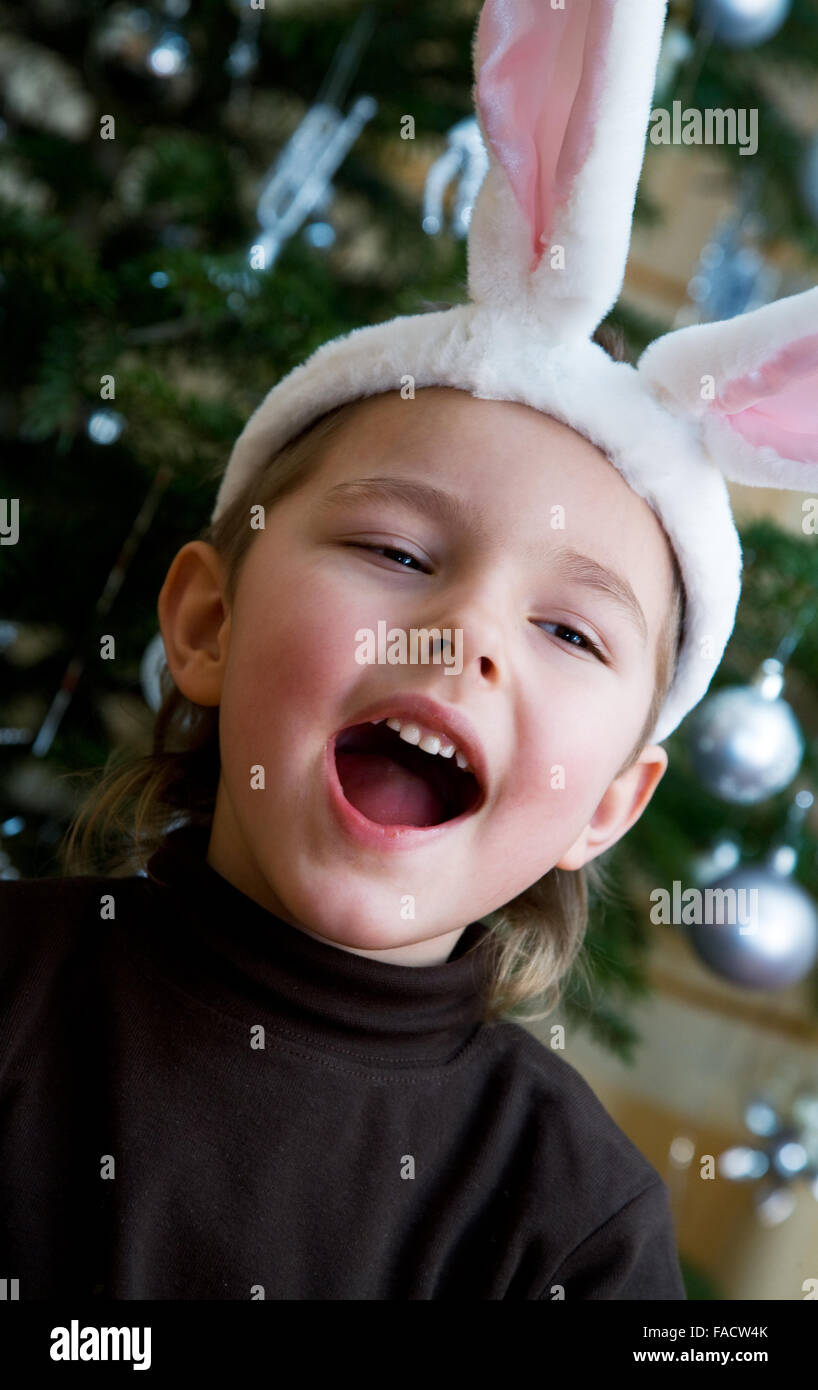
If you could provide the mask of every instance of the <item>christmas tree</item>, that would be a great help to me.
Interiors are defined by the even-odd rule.
[[[175,551],[205,525],[231,445],[247,417],[272,384],[320,343],[351,328],[465,298],[465,243],[450,189],[439,220],[424,202],[434,161],[449,159],[454,186],[475,176],[473,131],[446,138],[472,115],[471,43],[480,0],[385,0],[365,6],[333,0],[203,0],[134,5],[36,0],[8,11],[0,51],[0,232],[5,363],[1,392],[2,498],[19,501],[18,540],[2,547],[0,872],[30,876],[59,872],[59,845],[86,784],[76,787],[76,775],[101,769],[114,748],[148,749],[152,719],[145,655],[157,637],[156,596]],[[796,789],[814,787],[818,768],[818,623],[808,621],[816,589],[815,533],[795,536],[764,520],[744,529],[745,583],[736,631],[711,689],[747,684],[801,622],[787,662],[787,694],[806,737],[798,778],[755,801],[731,805],[704,784],[681,731],[669,740],[670,767],[646,813],[605,859],[614,892],[596,905],[583,960],[565,995],[573,1016],[624,1058],[636,1044],[627,1003],[648,989],[645,884],[690,880],[691,866],[731,827],[748,863],[762,858],[781,832]],[[761,45],[729,38],[730,5],[671,5],[662,104],[757,109],[762,136],[753,164],[763,245],[792,246],[801,268],[818,256],[818,159],[771,80],[795,68],[814,78],[818,64],[818,15],[811,0],[793,0]],[[623,295],[610,320],[625,330],[632,355],[672,324],[649,322]],[[818,899],[815,816],[800,822],[794,880]],[[717,150],[738,180],[745,162],[735,145]],[[636,204],[637,226],[658,216],[644,191]],[[103,636],[115,637],[116,661],[99,656]],[[341,151],[321,169],[329,132]]]

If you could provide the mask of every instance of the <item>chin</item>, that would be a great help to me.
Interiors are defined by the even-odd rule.
[[[330,944],[354,950],[368,952],[384,951],[419,944],[430,939],[431,934],[427,931],[424,937],[419,934],[421,929],[416,920],[403,920],[395,914],[394,926],[387,925],[393,914],[393,908],[380,910],[370,904],[366,910],[351,909],[349,914],[335,914],[331,921],[323,922],[317,917],[313,917],[308,930],[314,935]]]
[[[308,929],[312,935],[329,944],[357,951],[381,951],[414,944],[418,938],[399,931],[390,932],[384,929],[382,919],[377,925],[373,924],[371,928],[357,919],[354,925],[345,928],[336,921],[324,931],[312,927]]]

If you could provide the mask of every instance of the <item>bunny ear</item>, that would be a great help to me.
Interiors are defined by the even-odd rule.
[[[469,289],[477,302],[532,304],[538,316],[562,318],[563,326],[589,336],[616,299],[624,276],[635,196],[642,158],[667,0],[485,0],[474,43],[475,104],[491,165],[475,204],[469,231]]]
[[[777,487],[805,491],[818,488],[818,292],[816,288],[720,323],[696,325],[664,335],[645,350],[638,367],[643,380],[677,410],[700,420],[712,457],[726,478],[746,485]]]

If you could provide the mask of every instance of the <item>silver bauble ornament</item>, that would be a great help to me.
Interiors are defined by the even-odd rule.
[[[804,752],[804,739],[792,709],[779,695],[783,682],[781,663],[771,658],[762,664],[761,671],[749,687],[727,687],[706,698],[691,715],[685,732],[692,765],[701,781],[714,795],[734,804],[754,804],[774,795],[787,786],[799,772]]]
[[[696,16],[700,24],[712,31],[717,41],[729,47],[740,48],[750,47],[766,42],[780,29],[788,17],[791,7],[791,0],[697,0]]]
[[[818,958],[818,912],[812,898],[785,870],[796,862],[789,847],[782,847],[762,866],[742,866],[708,886],[712,889],[734,890],[736,911],[721,913],[726,920],[691,925],[688,929],[692,946],[701,959],[722,978],[744,987],[767,990],[785,987],[803,979]]]

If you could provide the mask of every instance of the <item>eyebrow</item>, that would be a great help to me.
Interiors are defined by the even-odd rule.
[[[472,529],[479,537],[487,538],[488,532],[481,515],[472,505],[454,494],[428,484],[397,477],[374,477],[343,482],[332,487],[321,500],[321,505],[327,507],[343,504],[351,505],[364,501],[393,501],[412,507],[455,530]]]
[[[560,548],[555,553],[558,568],[570,579],[584,587],[600,593],[615,602],[632,621],[636,627],[644,644],[648,642],[648,630],[644,613],[629,583],[620,575],[586,555],[569,548]]]
[[[452,493],[425,483],[397,477],[372,477],[343,482],[332,487],[319,501],[322,509],[368,501],[393,501],[410,507],[442,523],[454,531],[469,529],[483,540],[490,534],[483,515],[470,503]],[[558,571],[570,580],[611,600],[628,616],[637,629],[644,644],[648,639],[648,629],[644,613],[631,586],[624,577],[590,557],[569,547],[559,546],[550,555]]]

